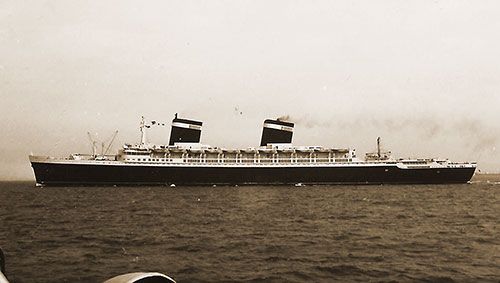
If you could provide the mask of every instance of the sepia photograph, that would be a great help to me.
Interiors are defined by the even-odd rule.
[[[190,282],[500,282],[500,273],[500,99],[500,2],[461,0],[313,0],[184,0],[101,0],[49,0],[31,1],[3,0],[0,9],[0,283],[33,282],[177,283]]]

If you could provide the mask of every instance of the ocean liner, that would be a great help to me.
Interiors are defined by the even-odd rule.
[[[381,150],[379,137],[376,152],[366,154],[364,160],[357,158],[355,150],[340,148],[326,148],[319,146],[293,146],[292,141],[294,124],[280,119],[268,119],[264,121],[260,147],[240,149],[227,149],[200,144],[200,140],[203,122],[179,118],[176,113],[171,125],[170,139],[168,145],[157,145],[149,144],[146,139],[147,128],[160,124],[155,121],[146,123],[143,116],[140,124],[141,140],[139,144],[125,144],[116,155],[99,154],[73,154],[66,158],[29,155],[29,159],[34,172],[37,185],[227,185],[260,184],[264,185],[291,184],[299,185],[306,184],[416,184],[467,183],[475,172],[476,162],[452,162],[446,159],[394,159],[389,152]]]

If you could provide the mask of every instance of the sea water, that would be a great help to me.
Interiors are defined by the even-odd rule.
[[[472,184],[448,185],[312,186],[271,186],[163,187],[159,186],[103,187],[35,187],[34,182],[0,182],[0,244],[6,257],[6,273],[11,282],[101,282],[119,274],[141,271],[156,271],[169,275],[178,282],[406,282],[498,282],[500,278],[500,175],[482,175],[475,178]]]

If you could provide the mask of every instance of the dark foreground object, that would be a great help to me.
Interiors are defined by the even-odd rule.
[[[163,274],[156,272],[133,272],[135,273],[130,273],[119,275],[105,281],[104,283],[177,283],[173,279]],[[5,258],[2,250],[0,247],[0,283],[9,283],[9,282],[6,276],[5,269]]]
[[[0,246],[0,282],[8,282],[6,276],[5,259],[5,257],[2,249]]]
[[[432,168],[404,169],[389,165],[379,166],[278,166],[274,165],[264,166],[226,166],[222,165],[216,166],[211,165],[203,166],[170,165],[165,166],[81,164],[40,163],[33,162],[32,166],[34,170],[37,184],[46,185],[137,185],[145,184],[154,185],[224,185],[247,184],[384,184],[438,184],[467,183],[473,176],[475,168]]]

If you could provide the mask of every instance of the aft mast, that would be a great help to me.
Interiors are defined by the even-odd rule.
[[[141,139],[140,148],[145,148],[146,146],[146,128],[144,116],[141,116],[140,128],[141,134]]]
[[[381,158],[381,154],[380,143],[380,137],[378,137],[377,140],[377,155],[379,159]]]

